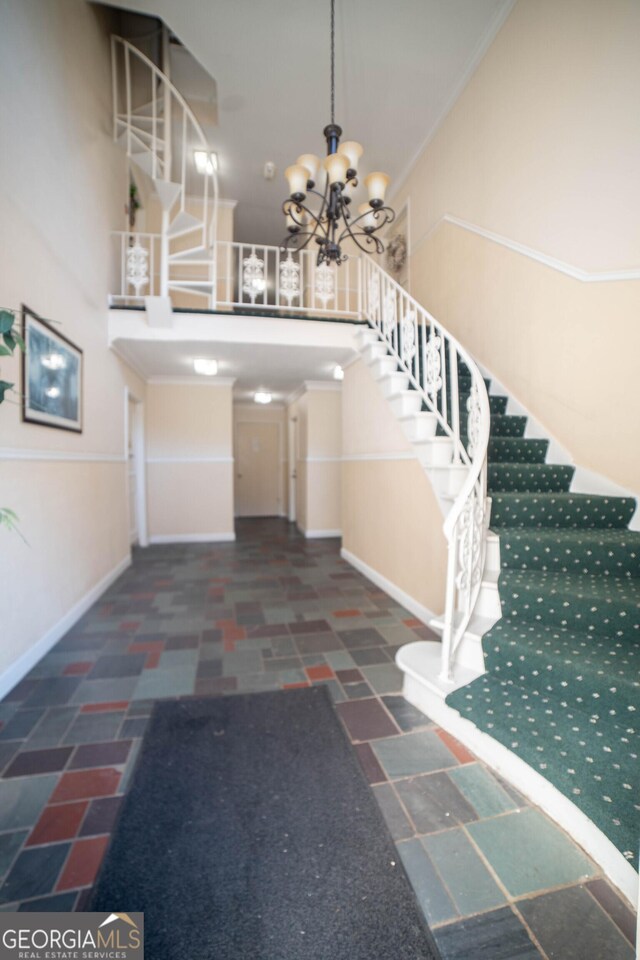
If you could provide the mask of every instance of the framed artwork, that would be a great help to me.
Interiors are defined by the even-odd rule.
[[[22,358],[22,417],[23,421],[82,433],[83,353],[79,348],[23,304],[22,313],[22,333],[26,348]]]

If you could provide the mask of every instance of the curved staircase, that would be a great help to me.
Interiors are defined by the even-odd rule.
[[[401,648],[396,661],[405,674],[404,696],[496,768],[562,824],[588,851],[633,903],[637,894],[637,861],[640,820],[640,741],[636,719],[640,704],[640,532],[628,529],[638,505],[633,497],[574,492],[575,466],[548,462],[549,440],[528,436],[529,419],[508,396],[490,392],[484,414],[490,423],[484,449],[487,484],[486,511],[479,524],[484,540],[475,568],[477,588],[466,605],[458,598],[430,626],[450,644],[420,641]],[[417,361],[402,357],[402,321],[397,317],[385,326],[377,294],[365,301],[365,314],[373,327],[361,333],[361,353],[411,443],[438,496],[449,532],[460,524],[472,466],[456,453],[456,442],[472,453],[477,430],[469,416],[474,404],[473,393],[492,387],[489,378],[480,385],[478,368],[468,356],[452,361],[445,350],[439,366],[439,394],[419,389],[429,378],[429,359],[425,347],[435,335],[447,339],[446,331],[430,327],[432,320],[426,312],[410,341],[417,343]],[[464,572],[449,569],[448,588],[464,579]],[[448,551],[465,554],[463,535]]]
[[[487,674],[447,696],[447,703],[542,774],[594,822],[630,863],[637,861],[640,820],[640,739],[636,716],[640,710],[640,532],[627,529],[637,506],[633,498],[572,493],[574,466],[546,463],[548,441],[525,438],[526,417],[512,417],[519,438],[493,435],[489,445],[488,484],[492,499],[491,529],[499,536],[501,563],[499,587],[503,616],[483,637]]]

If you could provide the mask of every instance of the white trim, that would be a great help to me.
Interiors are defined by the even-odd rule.
[[[153,545],[166,544],[193,543],[209,542],[213,543],[224,542],[233,542],[236,538],[235,532],[215,532],[213,533],[181,534],[175,534],[153,535],[149,537],[149,543]]]
[[[425,150],[465,89],[473,74],[513,8],[516,0],[505,0],[504,5],[497,10],[475,48],[460,78],[435,121],[405,167],[394,179],[394,187],[389,196],[390,201],[398,194],[411,173],[421,155]]]
[[[285,398],[285,404],[288,406],[294,403],[304,395],[305,391],[304,385],[301,385]]]
[[[5,697],[75,624],[109,587],[131,564],[131,555],[127,554],[112,570],[103,577],[78,601],[72,606],[58,622],[48,629],[46,633],[5,670],[0,677],[0,699]]]
[[[342,537],[342,529],[308,529],[303,532],[306,539],[331,538],[338,538]]]
[[[146,464],[157,464],[178,463],[183,464],[187,463],[194,464],[206,464],[217,463],[234,464],[234,457],[200,457],[196,456],[190,457],[174,457],[168,456],[166,457],[146,457]]]
[[[444,222],[452,224],[507,248],[521,255],[525,256],[581,282],[610,282],[636,280],[640,280],[640,267],[618,270],[594,271],[588,271],[550,256],[540,251],[498,234],[449,214],[445,214],[420,237],[414,245],[414,250],[431,236],[440,226]]]
[[[5,461],[57,461],[125,463],[127,458],[119,454],[87,453],[68,451],[57,451],[51,450],[0,448],[0,460]]]
[[[326,456],[312,456],[304,459],[303,462],[310,463],[339,463],[343,461],[341,456],[332,457]]]
[[[354,454],[346,455],[341,458],[343,462],[376,461],[399,461],[412,460],[416,459],[416,453],[412,451],[406,451],[408,452],[387,453]]]
[[[326,381],[306,380],[308,381],[304,381],[304,387],[307,392],[317,391],[334,392],[340,392],[342,389],[342,382],[334,380]]]
[[[109,345],[112,351],[125,366],[129,367],[131,371],[135,374],[146,384],[147,375],[143,369],[137,363],[134,359],[130,358],[120,350],[118,344],[115,342]]]
[[[403,694],[407,700],[423,712],[439,726],[451,734],[540,808],[576,841],[602,869],[607,877],[629,901],[634,910],[637,902],[638,888],[638,874],[615,846],[574,803],[524,761],[446,704],[442,697],[430,690],[417,678],[405,672]]]
[[[224,387],[233,387],[237,378],[215,376],[208,378],[202,376],[194,373],[193,376],[174,377],[170,376],[151,376],[147,378],[148,385],[182,385],[221,388]]]
[[[431,620],[435,619],[435,614],[431,610],[409,595],[404,590],[345,548],[340,551],[342,557],[356,569],[400,604],[404,607],[418,619],[428,626]]]

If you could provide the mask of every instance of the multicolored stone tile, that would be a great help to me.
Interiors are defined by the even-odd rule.
[[[611,956],[631,935],[633,915],[572,842],[452,738],[404,700],[394,659],[400,645],[423,636],[424,626],[340,558],[338,541],[306,541],[284,520],[238,521],[236,544],[158,546],[135,552],[133,565],[0,705],[0,909],[55,910],[86,909],[92,883],[130,782],[148,719],[158,697],[227,696],[240,692],[326,684],[396,844],[445,960],[470,960],[469,944],[485,944],[490,960],[530,960],[541,955],[529,935],[523,903],[535,903],[535,924],[557,905],[541,896],[558,885],[583,893],[613,929]],[[535,854],[540,883],[520,882],[506,862],[516,843],[536,835],[543,838]],[[521,818],[523,812],[536,815],[529,827]]]

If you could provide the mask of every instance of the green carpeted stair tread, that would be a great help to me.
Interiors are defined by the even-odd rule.
[[[505,414],[508,401],[507,396],[489,395],[489,399],[490,409],[492,414]]]
[[[492,492],[568,492],[575,470],[574,466],[542,463],[531,464],[519,463],[490,463],[488,467],[488,489]]]
[[[626,528],[635,510],[636,502],[631,498],[571,493],[505,493],[492,494],[491,528],[510,527],[555,528]]]
[[[515,528],[501,527],[499,531],[501,563],[503,567],[599,574],[601,576],[640,577],[640,532],[626,529],[595,529]]]
[[[495,437],[517,437],[522,438],[526,427],[527,418],[523,416],[519,416],[504,414],[492,414],[490,420],[490,436]]]
[[[595,726],[587,715],[554,697],[530,691],[509,681],[501,681],[489,673],[447,696],[447,703],[522,759],[571,799],[611,840],[630,861],[636,862],[638,829],[640,822],[639,782],[640,766],[638,759],[640,748],[636,727],[603,719]]]
[[[503,616],[512,619],[519,617],[527,620],[554,624],[583,632],[630,639],[640,637],[640,582],[637,578],[603,577],[596,574],[583,574],[504,568],[500,574],[499,587]]]
[[[595,636],[549,625],[542,626],[520,619],[502,618],[484,638],[485,662],[488,671],[502,680],[510,679],[519,685],[547,696],[554,695],[593,715],[602,713],[618,722],[626,722],[627,716],[640,701],[640,636],[635,640]]]
[[[548,447],[548,440],[533,438],[497,437],[491,436],[489,441],[488,450],[488,459],[489,463],[499,462],[504,463],[545,463]]]

